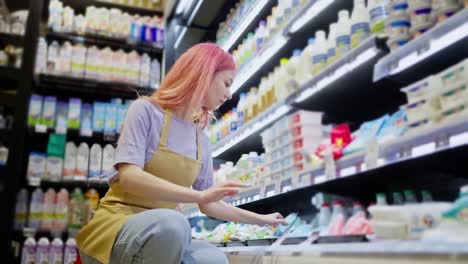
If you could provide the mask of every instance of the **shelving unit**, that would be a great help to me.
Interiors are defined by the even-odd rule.
[[[69,6],[80,11],[85,11],[86,7],[90,6],[110,8],[116,8],[133,15],[150,16],[158,15],[162,15],[162,10],[156,10],[145,8],[135,6],[131,6],[108,1],[98,0],[82,0],[78,1],[70,0],[62,0],[63,4]]]
[[[0,43],[4,44],[5,45],[10,44],[16,46],[23,46],[24,42],[24,37],[21,35],[6,33],[0,33]]]

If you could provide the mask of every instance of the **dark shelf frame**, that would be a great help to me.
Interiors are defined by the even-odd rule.
[[[16,46],[23,46],[24,42],[24,36],[18,34],[6,33],[0,33],[0,43],[6,45],[10,44]]]

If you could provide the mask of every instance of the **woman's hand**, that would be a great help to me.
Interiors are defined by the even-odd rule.
[[[199,199],[196,203],[202,204],[206,204],[220,201],[226,197],[231,196],[235,196],[240,192],[240,188],[244,188],[251,187],[251,185],[245,183],[234,181],[229,181],[217,185],[210,188],[206,190],[201,192]]]
[[[266,225],[277,225],[279,224],[288,225],[287,221],[284,218],[280,213],[272,213],[274,214],[260,215],[259,218],[259,223],[256,225],[261,225],[259,226]]]

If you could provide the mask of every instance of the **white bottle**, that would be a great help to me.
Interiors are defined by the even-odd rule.
[[[97,79],[98,77],[97,67],[99,63],[98,60],[99,49],[95,46],[88,47],[86,59],[85,65],[86,63],[85,70],[85,78],[90,79]]]
[[[63,262],[63,252],[64,248],[62,239],[60,238],[54,238],[51,244],[50,248],[49,259],[49,263],[52,264],[62,264]]]
[[[73,238],[68,238],[66,242],[64,253],[64,263],[67,264],[71,263],[75,263],[77,256],[77,247],[76,240]]]
[[[115,156],[115,150],[113,146],[109,144],[108,144],[104,147],[103,151],[102,168],[103,173],[108,171],[111,170],[114,164]]]
[[[62,188],[57,195],[57,200],[55,209],[54,218],[53,229],[58,231],[62,231],[66,229],[68,221],[69,205],[69,193],[66,189]]]
[[[247,103],[247,95],[246,93],[242,93],[241,92],[240,97],[237,107],[238,122],[237,127],[241,127],[244,123],[245,119],[245,114]]]
[[[351,22],[349,16],[349,12],[346,10],[341,10],[338,14],[338,19],[336,33],[336,50],[337,58],[339,58],[343,56],[350,48],[350,32]]]
[[[315,33],[315,45],[314,45],[312,61],[313,65],[312,71],[313,75],[317,75],[326,65],[327,61],[327,43],[324,31],[320,30]]]
[[[63,177],[64,180],[71,180],[75,176],[76,168],[77,149],[76,145],[72,142],[67,142],[66,144],[65,151],[65,155]]]
[[[151,63],[151,59],[148,54],[145,53],[141,58],[140,70],[139,79],[139,85],[143,87],[147,87],[150,86],[150,79]]]
[[[44,195],[44,200],[42,212],[41,227],[42,230],[52,230],[56,205],[56,193],[54,189],[50,188],[49,188]]]
[[[263,21],[260,21],[258,29],[257,29],[255,34],[256,40],[256,52],[260,52],[263,48],[265,43],[265,39],[267,36],[266,21],[262,20]]]
[[[385,25],[385,19],[389,16],[389,12],[387,8],[385,8],[389,5],[390,0],[368,0],[368,8],[370,23],[370,27],[372,34],[374,34],[378,37],[384,37],[386,36]]]
[[[84,142],[82,142],[79,146],[78,148],[76,162],[76,171],[75,175],[81,180],[86,180],[87,177],[89,173],[89,162],[90,150],[88,144]]]
[[[351,48],[354,48],[367,39],[370,35],[370,20],[368,11],[365,5],[365,0],[354,0],[354,7],[351,18]]]
[[[48,47],[47,43],[45,39],[41,37],[39,40],[36,57],[35,72],[38,73],[45,73],[47,69],[47,51]]]
[[[42,211],[43,207],[44,195],[43,191],[39,188],[36,188],[34,192],[32,194],[31,200],[29,208],[30,208],[28,227],[36,229],[39,229],[41,223]]]
[[[329,27],[329,32],[327,42],[328,42],[327,57],[327,63],[328,65],[333,64],[336,60],[336,33],[337,23],[331,23]]]
[[[57,41],[53,41],[49,46],[48,48],[47,57],[47,73],[51,74],[55,74],[58,66],[57,63],[58,63],[60,46],[58,42]]]
[[[333,205],[332,218],[333,218],[337,215],[341,214],[345,220],[347,217],[347,215],[345,210],[341,201],[335,201],[334,203],[333,201]]]
[[[288,94],[291,94],[298,89],[298,83],[297,81],[299,76],[300,58],[301,54],[301,50],[300,49],[297,49],[293,50],[293,55],[289,60],[289,61],[286,66],[287,67],[287,71],[289,75],[286,84]]]
[[[28,209],[28,198],[29,194],[27,189],[23,188],[18,192],[16,201],[15,210],[14,230],[19,230],[21,231],[26,226],[26,222]]]
[[[66,41],[63,45],[60,50],[59,60],[58,61],[57,66],[57,70],[56,68],[57,73],[67,75],[71,74],[71,61],[72,57],[73,47],[70,42]]]
[[[154,89],[158,89],[160,84],[161,68],[161,66],[158,60],[157,59],[153,59],[151,63],[150,80],[150,87]]]
[[[36,258],[36,240],[32,237],[28,237],[25,241],[23,245],[21,263],[24,264],[28,264],[37,263],[35,262]]]
[[[89,175],[89,177],[96,177],[102,174],[102,148],[101,146],[97,144],[93,144],[91,148],[90,155]]]
[[[42,264],[43,263],[48,263],[49,259],[50,242],[49,241],[46,237],[41,237],[38,242],[37,244],[36,253],[36,263]]]
[[[309,38],[308,40],[308,44],[301,54],[300,59],[300,61],[297,75],[299,84],[302,84],[308,81],[312,78],[312,65],[313,67],[312,60],[312,54],[315,42],[315,38]]]
[[[321,227],[325,227],[329,225],[331,218],[331,211],[330,207],[328,203],[323,203],[320,208],[319,219],[319,226]]]
[[[49,3],[49,11],[48,28],[50,28],[54,31],[56,32],[60,32],[62,31],[63,9],[63,5],[62,1],[54,0]]]

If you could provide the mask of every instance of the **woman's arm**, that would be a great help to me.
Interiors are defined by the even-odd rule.
[[[172,183],[146,172],[136,165],[126,163],[122,163],[118,165],[119,176],[121,187],[123,191],[138,196],[147,197],[156,201],[165,201],[179,203],[209,203],[218,201],[228,196],[236,195],[241,187],[246,187],[245,184],[233,182],[227,185],[213,187],[203,191],[198,191]]]
[[[212,217],[216,218],[220,220],[238,222],[248,224],[262,225],[271,224],[287,224],[283,217],[278,213],[263,215],[255,213],[230,205],[223,201],[217,201],[219,202],[207,203],[199,203],[200,211],[205,214]]]

